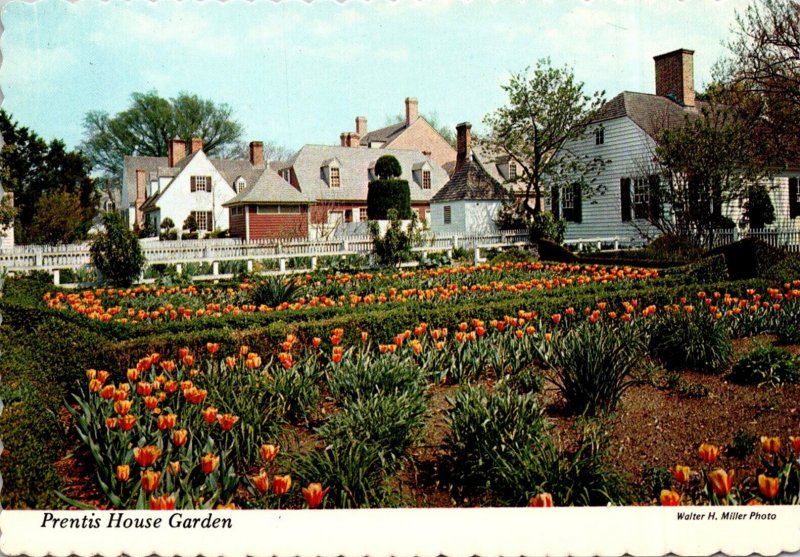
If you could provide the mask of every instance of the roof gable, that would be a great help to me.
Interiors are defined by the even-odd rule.
[[[477,157],[473,153],[440,191],[431,199],[431,203],[465,200],[475,200],[500,201],[509,199],[511,194],[502,186],[498,180],[492,177]]]
[[[610,100],[602,106],[597,117],[591,122],[594,124],[617,118],[628,117],[652,138],[656,139],[662,130],[682,126],[687,118],[696,118],[702,116],[702,110],[708,104],[699,100],[694,107],[686,107],[666,97],[650,94],[624,91]]]

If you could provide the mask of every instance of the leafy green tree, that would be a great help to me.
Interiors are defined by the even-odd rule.
[[[129,286],[140,276],[145,264],[145,258],[138,239],[134,233],[129,230],[118,213],[105,213],[103,217],[104,231],[100,233],[94,238],[90,247],[91,259],[93,264],[104,281],[115,286]]]
[[[51,191],[43,194],[38,200],[29,232],[30,239],[35,243],[53,245],[70,243],[83,237],[86,220],[83,215],[84,210],[81,206],[78,194],[61,191]]]
[[[196,232],[198,229],[198,224],[196,219],[193,213],[190,213],[184,221],[182,227],[183,230],[187,230],[190,232]]]
[[[14,193],[17,224],[15,232],[18,242],[26,244],[37,240],[32,235],[32,226],[40,198],[47,192],[62,192],[76,195],[79,201],[81,221],[75,239],[84,238],[96,213],[98,194],[93,180],[89,175],[92,167],[88,159],[80,152],[67,150],[62,140],[54,140],[48,143],[34,132],[14,122],[6,111],[0,109],[0,133],[5,141],[0,153],[0,174],[3,178],[4,188]]]
[[[578,155],[567,148],[568,142],[582,138],[588,132],[586,127],[603,104],[603,92],[585,95],[582,82],[577,82],[570,67],[553,68],[549,59],[539,60],[532,74],[529,68],[511,76],[509,83],[502,87],[508,96],[508,103],[483,119],[490,132],[483,142],[489,147],[507,156],[518,165],[517,179],[525,183],[524,202],[522,206],[529,218],[542,211],[541,200],[545,187],[567,187],[580,182],[584,194],[589,197],[596,174],[602,169],[605,160]]]
[[[12,225],[15,219],[17,212],[11,200],[10,196],[4,195],[0,195],[0,230],[4,229]],[[2,235],[1,231],[0,235]]]
[[[374,221],[369,223],[369,231],[373,241],[374,251],[379,263],[383,265],[395,266],[404,261],[409,261],[412,257],[411,249],[417,235],[417,219],[415,215],[411,217],[411,223],[405,227],[401,221],[398,212],[394,209],[389,209],[388,214],[389,225],[384,235],[380,234],[378,223]]]
[[[745,221],[751,228],[760,229],[775,222],[775,210],[766,187],[763,184],[759,183],[750,187],[747,193],[747,200],[745,201],[743,215]]]

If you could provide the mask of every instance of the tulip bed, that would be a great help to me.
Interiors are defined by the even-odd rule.
[[[602,421],[625,404],[622,397],[670,339],[664,331],[685,330],[684,344],[716,328],[739,337],[777,329],[800,318],[800,280],[763,291],[750,290],[743,296],[704,290],[659,306],[628,299],[616,304],[600,301],[579,310],[571,306],[546,315],[524,310],[487,321],[475,318],[447,327],[424,323],[394,333],[390,341],[374,343],[368,331],[356,331],[356,340],[348,341],[341,327],[315,338],[289,332],[274,350],[260,354],[247,345],[227,351],[217,343],[144,356],[125,372],[88,371],[71,407],[80,440],[91,456],[103,499],[96,504],[120,508],[185,508],[370,507],[412,504],[408,475],[432,414],[431,400],[437,390],[451,388],[438,462],[452,498],[490,505],[585,505],[624,504],[636,499],[619,470],[614,470],[607,430]],[[672,469],[673,483],[645,502],[708,504],[798,503],[800,439],[792,437],[783,453],[778,439],[765,437],[760,441],[764,455],[754,473],[735,482],[732,470],[702,468],[696,474],[681,464]],[[577,416],[569,442],[560,441],[543,399],[556,396],[567,413]],[[720,449],[704,443],[698,454],[708,467],[716,462]],[[701,349],[696,362],[710,357]]]

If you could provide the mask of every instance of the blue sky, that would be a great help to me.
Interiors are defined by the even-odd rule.
[[[505,102],[501,85],[514,73],[547,56],[557,65],[569,64],[589,91],[605,90],[607,99],[623,90],[654,92],[653,56],[679,48],[695,49],[695,85],[699,89],[710,80],[711,65],[726,52],[723,44],[738,12],[747,7],[744,0],[669,0],[647,1],[575,0],[514,2],[409,0],[387,1],[244,2],[147,1],[43,0],[31,3],[14,0],[4,6],[0,82],[4,95],[3,107],[18,121],[48,139],[61,138],[72,148],[82,140],[82,119],[87,110],[123,111],[132,92],[154,90],[168,98],[183,90],[229,105],[246,129],[246,140],[257,139],[296,148],[306,143],[338,143],[340,132],[354,129],[354,116],[367,115],[370,129],[384,126],[388,117],[403,112],[405,96],[418,96],[421,114],[436,112],[440,121],[451,126],[467,119],[479,133],[483,116]]]

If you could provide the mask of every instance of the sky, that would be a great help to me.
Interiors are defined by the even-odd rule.
[[[727,52],[724,46],[738,12],[745,10],[746,0],[626,0],[490,1],[406,0],[292,1],[154,1],[40,0],[32,3],[12,0],[2,7],[0,86],[4,95],[2,106],[15,120],[49,140],[58,138],[74,149],[83,140],[83,116],[92,109],[114,114],[128,107],[132,93],[154,90],[167,99],[185,91],[230,106],[245,130],[245,140],[271,141],[295,150],[304,144],[338,144],[340,132],[355,130],[355,116],[367,116],[369,130],[387,125],[387,119],[404,112],[404,98],[417,97],[422,115],[435,113],[440,122],[451,127],[468,120],[480,135],[484,116],[507,102],[502,87],[512,75],[548,56],[555,66],[569,65],[588,92],[605,91],[607,99],[624,90],[654,93],[653,56],[680,48],[694,49],[695,85],[699,91],[710,81],[712,65]]]

